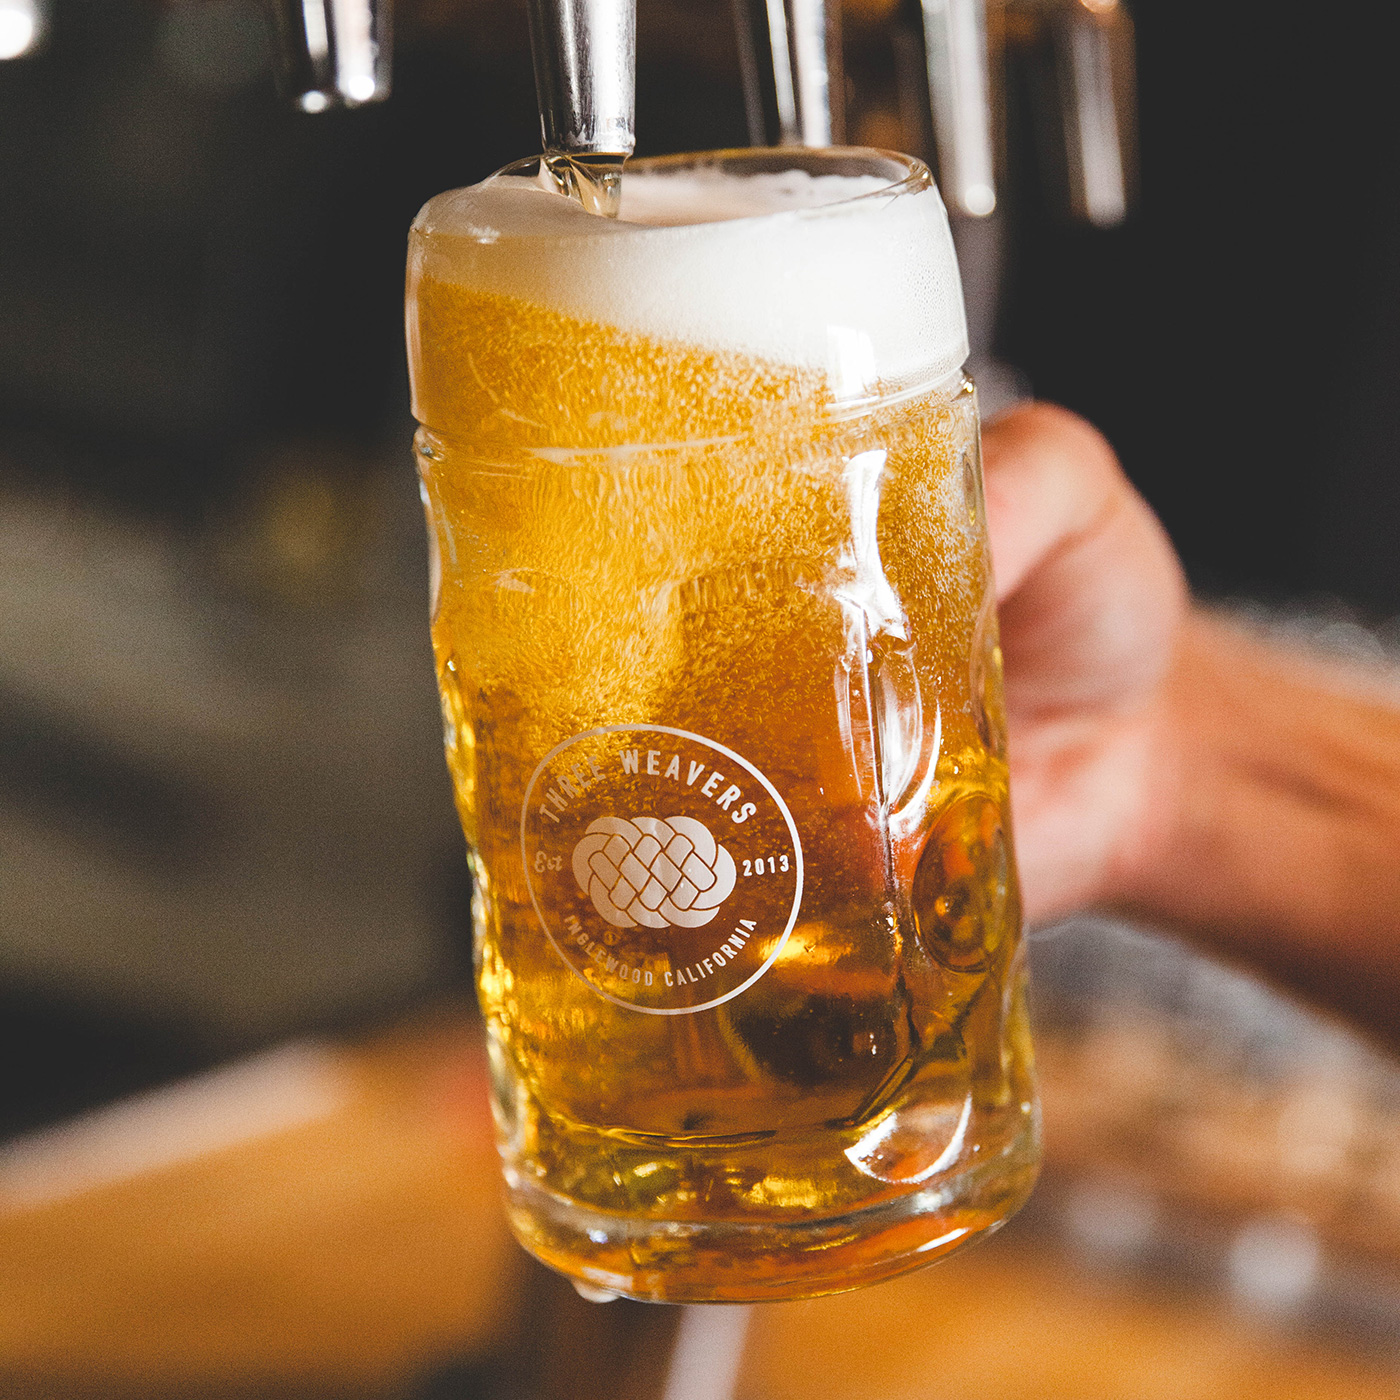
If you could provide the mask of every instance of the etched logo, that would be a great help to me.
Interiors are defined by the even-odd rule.
[[[704,1010],[739,994],[773,964],[796,921],[802,893],[802,847],[789,809],[768,778],[740,754],[703,736],[663,726],[613,726],[576,735],[547,753],[530,780],[522,810],[522,853],[529,892],[541,925],[565,963],[603,997],[654,1015]]]
[[[666,819],[638,816],[631,820],[605,816],[591,822],[583,839],[573,848],[572,867],[580,888],[589,894],[598,913],[615,927],[629,928],[641,924],[656,928],[704,926],[713,919],[735,886],[736,868],[732,857],[702,822],[678,815]]]

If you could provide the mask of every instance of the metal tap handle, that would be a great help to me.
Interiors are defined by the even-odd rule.
[[[577,156],[596,155],[626,157],[635,147],[635,0],[529,0],[531,43],[545,152]]]
[[[733,0],[751,144],[823,147],[844,143],[844,69],[841,49],[840,0]]]
[[[279,88],[304,111],[319,112],[332,107],[354,107],[386,99],[390,90],[391,44],[391,0],[268,0],[276,42]]]
[[[983,218],[993,212],[996,202],[985,0],[920,0],[927,73],[942,195],[951,213]]]
[[[1054,35],[1070,213],[1096,227],[1109,228],[1122,223],[1130,210],[1136,181],[1134,33],[1132,22],[1121,0],[1065,0],[1055,12]]]

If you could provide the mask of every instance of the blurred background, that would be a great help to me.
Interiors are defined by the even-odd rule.
[[[925,1274],[846,1298],[758,1310],[743,1328],[689,1335],[676,1310],[589,1304],[517,1252],[501,1222],[470,983],[469,883],[440,749],[400,328],[407,224],[425,199],[539,148],[524,0],[399,0],[390,102],[310,116],[277,100],[265,17],[257,0],[0,0],[0,1394],[21,1397],[581,1397],[1045,1398],[1400,1396],[1400,1070],[1355,1037],[1169,941],[1091,920],[1036,932],[1033,944],[1049,1158],[1033,1204],[993,1242]],[[1400,639],[1400,145],[1380,6],[1330,10],[1134,0],[1136,175],[1126,218],[1078,219],[1046,136],[1036,6],[1009,0],[989,11],[1006,45],[996,216],[960,221],[979,371],[991,407],[1034,391],[1097,421],[1171,532],[1199,589],[1385,665]],[[640,0],[639,153],[746,144],[745,90],[728,3]],[[886,0],[848,0],[845,16],[849,139],[932,153],[901,86],[903,7]],[[685,1346],[735,1363],[687,1392]]]

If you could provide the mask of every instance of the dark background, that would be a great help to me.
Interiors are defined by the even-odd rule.
[[[1136,218],[1118,232],[1073,231],[1048,223],[1027,165],[1029,142],[1012,140],[1012,253],[999,350],[1028,371],[1037,393],[1078,409],[1102,427],[1171,533],[1198,586],[1211,591],[1250,591],[1284,599],[1329,593],[1371,613],[1389,614],[1400,605],[1394,542],[1400,517],[1395,455],[1400,447],[1400,284],[1400,171],[1395,90],[1383,70],[1380,7],[1346,4],[1324,14],[1295,5],[1264,9],[1232,0],[1205,7],[1140,0],[1133,8],[1138,40],[1142,200]]]

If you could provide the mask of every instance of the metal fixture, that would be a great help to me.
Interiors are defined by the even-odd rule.
[[[635,147],[635,0],[529,0],[531,40],[544,150],[571,156],[609,156],[624,159]]]
[[[839,0],[733,0],[750,139],[753,145],[782,145],[818,147],[842,144],[845,140],[844,87]]]
[[[385,99],[390,91],[391,43],[391,0],[269,0],[277,44],[279,85],[284,94],[306,112],[317,113],[335,107],[356,107]]]
[[[1059,101],[1059,136],[1062,143],[1069,212],[1076,218],[1102,228],[1119,225],[1127,215],[1134,190],[1136,170],[1134,36],[1132,22],[1120,0],[1066,0],[1047,13]]]
[[[985,0],[921,0],[919,7],[929,97],[939,169],[941,191],[950,213],[982,218],[992,213],[997,201],[990,85],[986,5]]]

